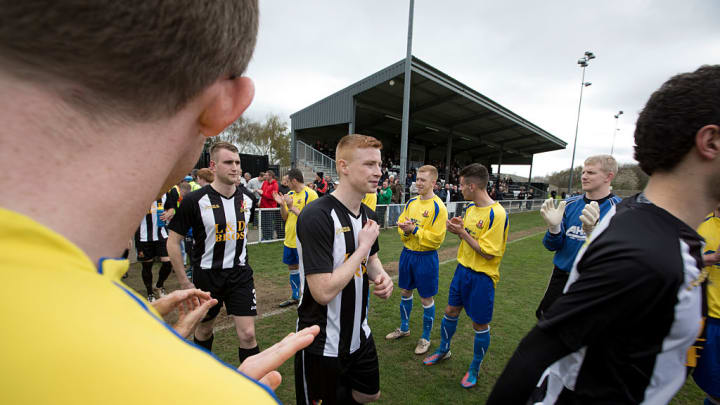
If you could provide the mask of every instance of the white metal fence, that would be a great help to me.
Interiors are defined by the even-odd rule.
[[[246,237],[248,244],[253,244],[280,241],[285,239],[285,224],[281,216],[279,208],[262,208],[256,210],[254,220],[250,227],[248,228]],[[391,204],[387,205],[377,205],[376,210],[379,224],[381,228],[389,228],[397,226],[397,221],[403,209],[403,204]],[[505,200],[499,201],[508,213],[513,213],[529,211],[538,211],[545,199],[534,199],[532,200]],[[469,201],[446,203],[449,217],[459,216],[463,216]]]

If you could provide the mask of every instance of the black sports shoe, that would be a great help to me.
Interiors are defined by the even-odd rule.
[[[280,309],[281,308],[284,308],[293,305],[298,304],[299,300],[297,299],[291,298],[279,304]]]

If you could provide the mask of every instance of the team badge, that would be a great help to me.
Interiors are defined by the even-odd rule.
[[[481,229],[483,226],[483,220],[480,220],[476,225],[476,227]]]
[[[429,212],[430,211],[426,210],[422,213],[422,216],[426,218],[429,217]]]

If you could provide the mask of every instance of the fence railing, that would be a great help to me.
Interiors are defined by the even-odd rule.
[[[285,237],[285,224],[281,216],[279,208],[262,208],[256,210],[253,223],[247,230],[246,238],[248,244],[252,244],[282,241]],[[396,227],[398,218],[402,212],[404,204],[390,204],[388,205],[377,205],[376,210],[379,225],[382,229],[387,228]],[[508,213],[513,213],[539,210],[545,199],[534,199],[532,200],[505,200],[499,201]],[[469,203],[468,201],[446,203],[449,217],[459,216],[463,216],[466,208]]]
[[[311,146],[301,141],[297,141],[297,159],[306,165],[312,167],[314,171],[325,171],[325,174],[331,176],[336,179],[337,175],[335,160],[319,151]]]

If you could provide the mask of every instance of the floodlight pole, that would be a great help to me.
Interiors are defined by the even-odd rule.
[[[414,0],[410,0],[409,11],[408,36],[407,43],[407,50],[405,63],[404,76],[403,110],[402,117],[401,142],[400,169],[400,180],[401,186],[405,189],[407,173],[408,140],[409,126],[409,109],[410,95],[411,73],[412,47],[413,13],[414,15]],[[405,204],[405,199],[406,193],[402,193],[401,203]]]
[[[613,133],[613,140],[612,142],[610,155],[612,156],[614,151],[614,145],[617,132],[619,130],[618,125],[619,118],[623,113],[622,109],[616,114],[614,116],[616,120],[615,125],[615,127]]]
[[[589,60],[595,58],[595,55],[591,51],[586,51],[585,56],[579,59],[577,63],[583,68],[582,73],[580,97],[578,107],[576,126],[571,164],[570,168],[570,172],[567,195],[570,196],[572,192],[572,188],[574,169],[574,162],[576,149],[580,115],[583,91],[584,87],[591,85],[591,83],[584,80],[585,74],[585,69],[588,65]]]

